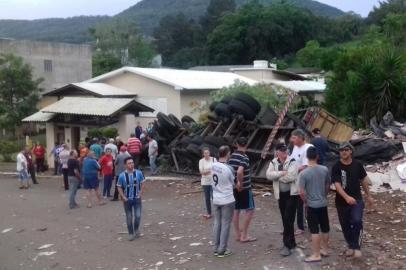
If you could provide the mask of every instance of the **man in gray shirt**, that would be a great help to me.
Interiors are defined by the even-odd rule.
[[[116,181],[114,187],[115,185],[115,190],[113,198],[111,201],[118,201],[118,192],[117,185],[118,179],[120,174],[125,171],[125,162],[124,162],[127,157],[130,157],[130,155],[127,151],[127,147],[125,146],[121,146],[120,149],[120,151],[116,158],[114,163],[115,165],[115,177]]]
[[[312,255],[306,258],[304,262],[316,262],[321,261],[321,256],[328,256],[329,221],[327,207],[328,203],[327,198],[330,182],[330,175],[327,167],[317,164],[318,154],[316,148],[312,146],[308,148],[306,155],[308,160],[309,160],[308,167],[299,174],[299,188],[301,197],[307,207],[307,218],[309,229],[312,235]]]

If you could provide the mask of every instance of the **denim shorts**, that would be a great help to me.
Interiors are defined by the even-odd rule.
[[[23,170],[18,172],[19,176],[19,180],[22,182],[27,181],[28,179],[28,175],[27,171]]]

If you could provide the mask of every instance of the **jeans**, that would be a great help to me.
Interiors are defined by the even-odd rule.
[[[204,185],[202,186],[203,188],[205,201],[207,213],[209,215],[213,214],[212,213],[211,205],[212,193],[212,186],[210,185]]]
[[[136,169],[139,167],[140,159],[140,155],[142,154],[138,153],[130,153],[131,156],[134,162],[134,166]]]
[[[297,225],[298,229],[303,230],[304,230],[304,205],[303,200],[299,197],[301,196],[297,196]]]
[[[141,215],[142,203],[141,198],[137,198],[133,200],[129,200],[126,202],[124,202],[124,208],[126,216],[126,220],[128,231],[130,235],[134,235],[134,233],[138,233],[140,223],[141,219]],[[133,208],[134,210],[134,222],[133,219]]]
[[[34,166],[30,166],[29,168],[28,166],[28,172],[30,175],[33,183],[36,184],[38,183],[36,179],[36,175]]]
[[[69,188],[69,206],[71,209],[77,206],[78,205],[75,200],[75,198],[79,184],[80,184],[79,179],[75,176],[68,176],[70,190]]]
[[[235,209],[235,202],[229,204],[223,205],[213,205],[214,209],[214,218],[215,216],[213,229],[214,239],[214,252],[222,253],[227,250],[228,241],[230,232],[231,225],[233,217],[234,207]]]
[[[68,169],[66,168],[62,168],[62,172],[63,176],[64,186],[65,190],[69,190],[68,174]]]
[[[104,175],[104,181],[103,192],[103,196],[111,197],[110,193],[112,185],[113,177],[113,175]]]
[[[113,198],[114,200],[118,200],[118,194],[119,196],[117,185],[119,176],[115,176],[114,189],[114,193]]]
[[[55,159],[54,162],[54,175],[58,175],[59,173],[59,161],[58,163],[57,158],[53,158]]]
[[[360,250],[361,246],[362,239],[363,221],[362,222],[363,217],[364,203],[361,199],[355,205],[337,206],[337,210],[340,224],[342,228],[343,235],[350,249]]]
[[[283,243],[286,248],[292,249],[296,247],[295,237],[294,232],[294,225],[296,213],[298,196],[291,196],[289,191],[285,192],[280,192],[280,195],[278,203],[282,219],[283,229]]]
[[[37,173],[42,172],[44,172],[44,158],[36,158],[36,169]]]
[[[156,174],[157,172],[157,167],[156,162],[157,156],[150,156],[149,159],[150,169],[152,174]]]

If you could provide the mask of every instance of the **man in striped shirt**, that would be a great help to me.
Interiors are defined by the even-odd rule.
[[[130,137],[127,142],[127,150],[133,159],[135,168],[138,168],[139,163],[141,154],[142,146],[142,144],[140,140],[136,137],[134,133],[133,132],[130,136]]]
[[[123,201],[124,208],[126,216],[126,221],[128,229],[129,235],[129,241],[132,241],[140,236],[139,229],[141,219],[142,201],[142,196],[144,188],[144,177],[141,171],[134,168],[134,162],[131,157],[128,157],[124,160],[125,164],[126,170],[120,174],[117,184],[118,190],[121,197]],[[133,211],[134,213],[134,222],[133,219]]]
[[[234,227],[236,232],[237,238],[236,240],[243,243],[256,241],[256,238],[248,236],[248,229],[254,214],[255,205],[252,191],[250,169],[250,162],[248,156],[246,155],[247,143],[247,139],[244,137],[240,137],[237,141],[237,149],[231,156],[228,162],[233,168],[236,174],[236,189],[234,189],[235,204],[234,217]],[[242,223],[242,227],[240,227],[240,212],[244,210],[244,218]]]

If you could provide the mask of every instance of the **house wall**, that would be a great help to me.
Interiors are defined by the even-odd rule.
[[[171,113],[179,117],[181,113],[180,92],[173,87],[148,78],[143,77],[132,73],[125,73],[105,80],[102,82],[112,85],[129,91],[137,94],[137,99],[145,105],[149,106],[149,104],[143,102],[143,100],[148,99],[155,100],[160,98],[166,99],[166,103],[167,111],[163,113]]]
[[[198,118],[200,114],[199,108],[201,108],[206,106],[211,103],[210,102],[210,92],[208,91],[202,92],[198,92],[186,90],[185,90],[181,92],[181,116],[188,115],[192,117],[193,119],[198,120]]]
[[[259,82],[263,82],[265,80],[281,80],[285,81],[290,79],[288,77],[273,73],[271,69],[248,69],[240,70],[236,69],[238,70],[232,70],[233,73],[249,78],[255,80]]]
[[[92,78],[92,53],[90,45],[83,45],[59,43],[43,42],[20,40],[16,40],[0,39],[0,53],[12,53],[23,58],[26,63],[30,64],[33,68],[33,74],[34,78],[45,78],[41,86],[46,92],[70,83],[86,80]],[[50,60],[51,65],[48,65],[46,70],[45,60]],[[49,69],[50,66],[53,68]]]

